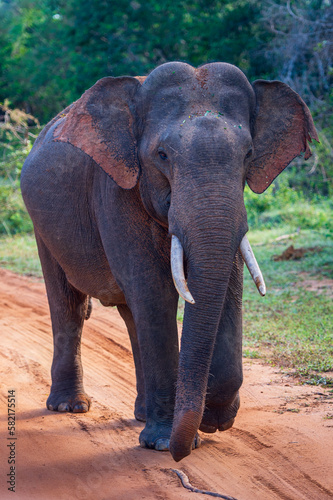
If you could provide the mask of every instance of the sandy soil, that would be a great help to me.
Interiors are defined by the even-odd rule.
[[[21,500],[116,499],[163,499],[210,498],[184,489],[171,468],[182,469],[188,476],[193,486],[233,496],[239,500],[296,499],[333,499],[333,401],[330,392],[319,387],[299,386],[293,379],[255,361],[244,360],[245,381],[241,391],[242,405],[234,427],[228,431],[211,435],[201,433],[203,446],[176,465],[169,454],[142,449],[138,445],[138,435],[144,424],[134,421],[132,409],[135,397],[135,382],[133,361],[125,328],[116,310],[104,308],[95,301],[91,319],[84,324],[83,357],[86,390],[93,399],[93,406],[89,414],[58,414],[46,410],[45,403],[49,391],[52,348],[48,307],[43,283],[0,269],[0,435],[0,498]],[[16,494],[7,490],[8,457],[7,392],[16,389],[16,460]]]

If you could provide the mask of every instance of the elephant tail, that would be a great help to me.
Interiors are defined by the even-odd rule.
[[[90,296],[88,296],[86,300],[86,305],[85,320],[88,320],[90,318],[92,310],[92,301]]]

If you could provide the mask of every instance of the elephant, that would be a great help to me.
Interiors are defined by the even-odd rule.
[[[90,397],[84,392],[80,348],[82,328],[91,311],[91,296],[106,306],[116,306],[128,329],[134,358],[137,386],[134,416],[146,424],[138,437],[141,447],[170,451],[175,461],[181,460],[200,444],[199,429],[207,434],[226,430],[232,426],[240,404],[239,391],[242,381],[242,315],[243,265],[245,260],[261,295],[265,294],[265,283],[246,236],[248,228],[244,197],[245,182],[256,193],[261,194],[295,157],[303,153],[306,160],[311,154],[308,143],[318,138],[309,109],[298,94],[283,82],[258,80],[251,84],[243,72],[232,64],[215,62],[196,68],[184,62],[170,62],[158,66],[146,77],[106,77],[99,80],[76,101],[55,117],[41,132],[23,166],[21,178],[22,195],[33,223],[49,304],[54,342],[51,391],[47,401],[48,410],[63,412],[87,412],[90,406]],[[176,320],[179,294],[186,300],[180,348]]]

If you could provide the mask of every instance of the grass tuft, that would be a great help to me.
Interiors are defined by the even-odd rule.
[[[40,262],[38,256],[37,247],[34,235],[30,234],[20,234],[12,236],[0,236],[0,266],[20,274],[41,277],[42,274]]]

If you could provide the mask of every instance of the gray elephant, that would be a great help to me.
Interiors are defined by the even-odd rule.
[[[311,115],[303,100],[289,86],[277,81],[256,81],[251,85],[240,70],[226,63],[212,63],[196,69],[187,64],[175,62],[160,65],[145,78],[122,77],[101,79],[47,125],[39,136],[23,167],[21,183],[23,197],[33,222],[49,301],[54,339],[51,392],[46,404],[51,411],[88,412],[90,401],[83,388],[80,343],[83,324],[91,309],[90,296],[99,299],[103,305],[117,307],[127,326],[132,344],[137,379],[136,418],[147,423],[139,436],[141,446],[161,450],[169,449],[176,462],[188,455],[201,442],[197,431],[212,432],[231,428],[239,406],[239,389],[242,383],[242,304],[243,258],[247,263],[260,292],[265,294],[265,285],[245,235],[248,229],[243,193],[246,181],[255,193],[262,193],[280,172],[301,152],[310,157],[309,140],[318,139]],[[178,343],[176,316],[179,291],[186,302],[180,353]]]

